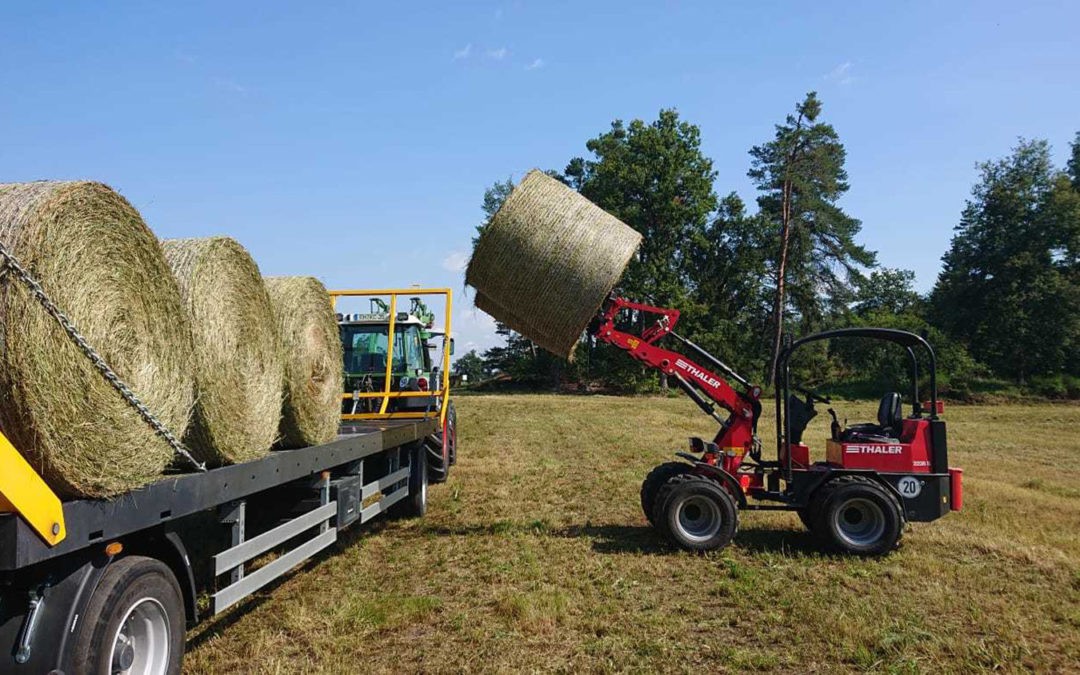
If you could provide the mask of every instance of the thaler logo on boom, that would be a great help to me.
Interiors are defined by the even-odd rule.
[[[715,378],[711,377],[705,372],[687,363],[681,359],[677,359],[675,366],[687,371],[696,378],[713,387],[719,387],[721,383]]]

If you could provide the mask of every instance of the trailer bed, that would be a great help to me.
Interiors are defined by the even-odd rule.
[[[49,560],[101,542],[106,542],[247,497],[256,493],[422,439],[436,432],[437,418],[427,419],[357,421],[342,427],[340,436],[331,443],[299,449],[275,451],[263,458],[242,464],[225,466],[200,473],[179,474],[109,500],[72,500],[62,504],[68,537],[51,548],[20,518],[13,514],[0,514],[0,571],[11,571]]]

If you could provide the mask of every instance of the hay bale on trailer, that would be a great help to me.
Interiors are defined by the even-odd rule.
[[[184,434],[195,396],[191,364],[192,338],[181,298],[158,241],[135,210],[125,199],[104,184],[78,181],[0,184],[0,241],[39,281],[44,291],[131,389],[174,434]],[[109,497],[159,479],[175,454],[93,366],[90,361],[23,285],[9,277],[0,287],[0,427],[51,487],[63,497]]]
[[[279,445],[284,448],[302,447],[330,442],[337,436],[343,388],[343,351],[336,317],[326,288],[315,277],[293,276],[289,277],[265,277],[265,282],[285,352],[285,391]]]
[[[640,243],[641,235],[576,192],[538,170],[532,170],[512,191],[479,238],[466,272],[466,283],[477,289],[476,306],[553,353],[572,358],[574,346],[596,311],[614,286]]]
[[[282,344],[266,287],[256,264],[240,244],[228,237],[166,239],[162,243],[167,259],[180,288],[191,324],[194,341],[194,369],[197,395],[192,424],[185,440],[198,458],[212,465],[246,462],[265,456],[277,439],[281,413],[285,371]]]

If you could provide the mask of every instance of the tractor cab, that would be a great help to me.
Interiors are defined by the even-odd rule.
[[[432,351],[436,346],[431,340],[437,333],[433,332],[434,315],[418,297],[413,297],[408,311],[396,313],[392,322],[390,309],[382,299],[370,298],[371,307],[368,313],[338,314],[343,349],[345,394],[380,392],[384,390],[389,377],[389,392],[424,392],[438,389],[439,369],[432,365]],[[437,410],[438,404],[434,396],[417,395],[389,399],[387,412]],[[379,398],[353,397],[343,399],[342,414],[376,413],[383,402]]]
[[[777,421],[778,448],[782,468],[787,471],[813,468],[809,448],[803,441],[803,434],[809,423],[817,414],[816,403],[831,405],[831,399],[807,387],[791,384],[791,359],[798,349],[812,343],[834,339],[870,339],[891,342],[906,351],[909,377],[907,402],[901,392],[889,391],[882,394],[874,420],[849,425],[842,423],[833,408],[827,408],[832,420],[824,461],[817,466],[835,469],[862,470],[903,473],[947,473],[948,467],[944,421],[939,418],[942,408],[937,398],[935,354],[929,344],[921,337],[905,331],[881,328],[852,328],[827,331],[794,341],[781,352],[776,387],[777,407],[781,412]],[[923,352],[928,368],[929,401],[923,402],[919,395],[919,351]],[[905,405],[910,407],[910,415],[904,416]]]

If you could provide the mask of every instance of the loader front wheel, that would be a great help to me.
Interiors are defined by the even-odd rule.
[[[662,486],[673,476],[690,472],[692,468],[689,464],[678,462],[666,462],[655,467],[648,473],[642,484],[640,492],[641,507],[650,525],[655,525],[654,516],[656,498]]]
[[[688,473],[673,476],[661,488],[657,498],[654,516],[657,529],[671,542],[684,550],[700,553],[722,549],[731,541],[738,528],[738,512],[734,498],[722,485],[706,477]]]

